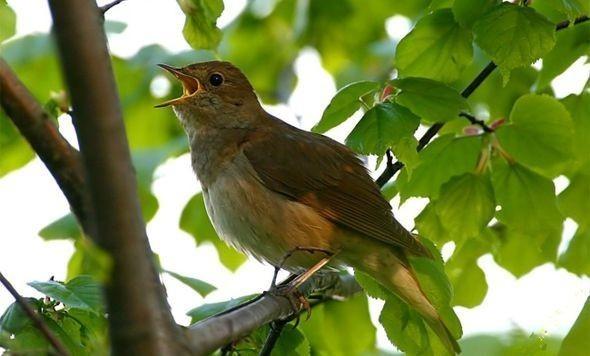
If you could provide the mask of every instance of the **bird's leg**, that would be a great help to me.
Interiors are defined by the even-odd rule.
[[[276,266],[271,287],[271,291],[276,295],[280,295],[286,297],[293,307],[294,313],[299,313],[300,309],[305,309],[307,312],[307,319],[309,319],[311,312],[310,304],[304,295],[298,291],[298,288],[314,274],[328,263],[329,263],[334,254],[330,251],[319,248],[315,248],[297,247],[286,254],[283,258],[279,266]],[[302,273],[298,275],[291,275],[287,280],[287,281],[279,286],[276,286],[276,280],[278,272],[284,265],[287,259],[289,259],[295,251],[305,251],[310,253],[319,252],[326,254],[326,257],[325,257]],[[298,315],[296,325],[299,321]]]

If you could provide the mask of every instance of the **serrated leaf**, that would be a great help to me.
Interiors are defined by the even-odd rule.
[[[590,298],[588,298],[575,322],[563,341],[560,348],[558,356],[585,356],[590,348],[590,338],[587,336],[590,335]]]
[[[258,296],[254,294],[250,295],[244,296],[226,301],[214,303],[208,303],[192,309],[185,314],[191,317],[191,325],[199,321],[234,307],[242,304]]]
[[[558,265],[567,269],[567,270],[580,276],[587,275],[585,276],[590,276],[590,229],[586,228],[579,228],[569,243],[566,251],[560,256]]]
[[[365,113],[365,114],[346,139],[346,144],[358,153],[366,155],[372,154],[383,155],[387,149],[397,144],[402,138],[412,136],[414,132],[419,126],[420,119],[406,108],[394,103],[379,103]]]
[[[102,297],[102,291],[100,285],[89,276],[82,275],[72,279],[66,283],[62,283],[55,281],[48,281],[44,282],[38,281],[29,282],[28,285],[51,298],[61,302],[65,305],[72,308],[77,308],[98,313],[103,308]]]
[[[192,289],[200,295],[201,295],[203,298],[218,288],[206,282],[199,279],[182,275],[171,271],[165,270],[165,272],[179,281]]]
[[[505,70],[510,70],[522,66],[529,65],[549,52],[555,44],[555,25],[531,8],[519,6],[515,4],[504,2],[494,8],[476,22],[473,27],[476,42],[481,49],[489,55],[496,64]]]
[[[428,78],[448,83],[457,79],[465,66],[470,63],[473,57],[472,40],[471,32],[460,26],[456,22],[450,9],[442,9],[434,12],[422,18],[415,26],[413,30],[400,41],[396,49],[395,63],[401,77],[413,76]]]
[[[300,328],[308,339],[313,350],[319,354],[324,355],[344,356],[349,355],[360,355],[364,353],[375,352],[376,330],[369,318],[367,297],[360,293],[344,301],[329,301],[313,309],[314,316],[308,320],[300,322]],[[338,332],[326,332],[326,330],[338,330]]]
[[[453,177],[441,187],[439,196],[434,203],[434,208],[438,216],[442,226],[454,241],[459,244],[465,239],[471,237],[476,237],[487,225],[494,215],[495,211],[495,201],[493,189],[488,175],[479,175],[472,173],[466,173],[460,176]]]
[[[545,232],[549,229],[560,229],[563,218],[558,209],[553,182],[517,163],[511,164],[497,161],[494,162],[492,179],[497,203],[501,206],[501,210],[497,214],[498,219],[510,227],[532,233]]]
[[[412,173],[415,167],[419,164],[420,160],[417,149],[418,142],[414,136],[409,136],[407,137],[402,137],[397,144],[396,144],[391,148],[396,158],[404,164],[404,169],[409,178],[411,178]]]
[[[4,330],[9,332],[15,334],[19,332],[28,325],[32,325],[32,321],[29,317],[17,302],[11,303],[0,318],[0,330]],[[31,306],[33,310],[37,310],[37,301],[33,298],[25,298],[26,302]]]
[[[571,95],[563,99],[562,102],[569,112],[573,121],[574,129],[573,137],[571,139],[573,148],[574,158],[571,168],[574,172],[590,162],[590,139],[590,92],[585,92],[578,96]]]
[[[359,284],[367,294],[370,297],[383,300],[387,299],[390,294],[390,292],[378,282],[374,278],[367,274],[358,270],[355,270],[355,278]]]
[[[184,38],[191,47],[197,50],[202,49],[215,49],[221,40],[221,31],[216,27],[217,20],[224,8],[223,0],[176,0],[186,17],[183,32]]]
[[[590,3],[586,0],[536,0],[532,3],[532,7],[536,9],[540,12],[549,16],[551,20],[560,21],[565,18],[573,20],[577,17],[590,14]]]
[[[204,242],[209,242],[213,244],[218,252],[220,261],[230,270],[234,271],[245,262],[246,257],[228,246],[218,237],[210,221],[205,208],[202,193],[198,193],[189,200],[182,213],[179,224],[182,230],[192,235],[198,245]]]
[[[510,124],[501,126],[496,132],[498,139],[505,150],[518,161],[545,174],[550,177],[556,176],[567,164],[572,157],[572,137],[574,133],[572,120],[568,112],[563,105],[554,98],[547,95],[527,94],[517,100],[510,115]]]
[[[424,207],[424,208],[420,213],[415,219],[416,227],[420,235],[420,236],[424,236],[433,241],[441,246],[446,242],[450,241],[452,237],[450,235],[445,229],[442,224],[439,217],[436,213],[434,206],[434,204],[430,203]]]
[[[552,50],[543,57],[543,64],[538,76],[537,84],[539,88],[544,88],[550,85],[551,81],[556,77],[563,72],[580,57],[590,52],[590,23],[581,23],[558,32],[556,36],[556,43]]]
[[[570,217],[578,223],[578,225],[585,228],[590,227],[590,173],[580,172],[571,178],[570,183],[566,189],[558,196],[558,204],[561,211],[564,215]]]
[[[547,229],[534,233],[524,232],[502,225],[497,225],[492,230],[498,238],[492,250],[492,254],[497,263],[518,278],[529,272],[534,268],[544,263],[556,261],[557,249],[561,239],[561,228]]]
[[[460,111],[467,108],[467,101],[457,91],[439,82],[424,78],[412,78],[408,78],[392,80],[392,84],[401,91],[395,98],[396,102],[406,107],[424,120],[430,122],[445,122],[456,118]]]
[[[272,351],[271,356],[310,356],[310,345],[308,339],[296,328],[291,327],[287,326],[288,327],[284,328],[275,346]]]
[[[326,108],[320,120],[312,129],[313,132],[323,133],[341,124],[353,114],[361,108],[362,104],[360,98],[370,93],[375,91],[379,88],[379,84],[377,82],[369,81],[361,81],[349,84],[339,90],[332,99]]]
[[[467,28],[471,28],[474,22],[478,20],[482,16],[485,14],[496,5],[500,3],[500,0],[455,0],[453,4],[452,9],[454,16],[458,23]]]
[[[428,354],[430,343],[429,337],[423,321],[419,315],[408,307],[408,305],[395,296],[391,296],[385,303],[379,317],[379,321],[383,326],[390,341],[402,351],[408,354],[413,355]]]
[[[423,150],[419,154],[420,158],[420,162],[413,172],[410,179],[403,170],[396,182],[401,195],[402,201],[411,196],[419,196],[435,198],[439,195],[440,187],[452,177],[458,175],[474,170],[478,159],[482,143],[481,137],[477,136],[472,136],[455,138],[451,133],[447,135],[441,136],[434,140]]]
[[[0,22],[0,42],[1,42],[11,37],[15,34],[16,30],[16,15],[12,8],[7,4],[5,0],[0,0],[0,19],[2,19]]]

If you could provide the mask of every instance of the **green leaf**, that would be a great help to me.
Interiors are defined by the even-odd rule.
[[[272,351],[271,355],[276,356],[310,356],[310,345],[308,339],[297,329],[292,327],[286,326],[283,330],[275,346]]]
[[[71,212],[46,226],[39,232],[39,236],[46,240],[46,241],[64,239],[71,239],[75,240],[82,236],[82,232],[80,228],[76,219]]]
[[[587,275],[585,276],[590,276],[590,229],[584,228],[579,228],[569,243],[567,249],[559,258],[559,266],[566,268],[567,270],[580,276]]]
[[[496,199],[501,208],[497,215],[498,219],[510,227],[532,233],[542,233],[550,229],[560,229],[563,218],[558,209],[553,182],[517,163],[509,164],[499,161],[495,161],[493,167],[494,172],[492,178]]]
[[[571,95],[563,99],[562,102],[568,110],[573,120],[574,128],[573,138],[571,138],[575,160],[574,160],[571,168],[575,171],[590,163],[590,155],[587,153],[590,152],[590,92],[585,92],[578,96]]]
[[[587,336],[590,335],[590,297],[584,305],[579,315],[574,324],[562,342],[558,356],[585,356],[590,348],[590,338]]]
[[[496,132],[498,139],[505,150],[519,162],[552,177],[558,174],[567,164],[572,157],[572,150],[573,122],[568,112],[562,104],[552,97],[545,95],[528,94],[517,100],[510,115],[510,124],[501,126]]]
[[[379,88],[379,84],[377,82],[369,81],[361,81],[359,82],[351,83],[340,89],[332,99],[324,112],[321,119],[312,129],[313,132],[323,133],[339,125],[361,108],[362,103],[360,98],[370,93],[374,92]]]
[[[527,232],[523,232],[504,225],[497,225],[492,230],[497,238],[495,245],[492,249],[492,253],[494,258],[497,263],[518,278],[524,275],[536,267],[544,263],[556,261],[557,249],[561,239],[561,228],[543,230],[533,234]]]
[[[375,154],[380,156],[384,154],[387,149],[397,144],[402,138],[412,136],[414,132],[419,126],[420,119],[406,108],[397,104],[391,103],[379,103],[369,110],[365,114],[346,139],[346,144],[358,153],[366,155]]]
[[[384,305],[379,317],[379,321],[383,326],[390,341],[402,351],[411,355],[429,355],[428,351],[430,347],[430,342],[426,327],[421,317],[405,303],[395,296],[390,296]]]
[[[61,302],[65,305],[72,308],[77,308],[98,313],[103,308],[101,286],[89,276],[82,275],[72,279],[66,283],[62,283],[55,281],[48,281],[44,282],[36,281],[28,283],[31,287],[51,298]]]
[[[487,293],[488,287],[484,272],[477,264],[477,258],[489,251],[488,243],[481,238],[471,238],[455,251],[445,265],[445,270],[453,287],[453,297],[452,304],[472,308],[482,303]]]
[[[471,28],[478,19],[485,14],[496,5],[501,2],[498,0],[455,0],[453,4],[452,10],[455,17],[458,23],[467,28]]]
[[[373,298],[385,300],[389,297],[391,293],[384,287],[374,279],[374,278],[367,274],[358,270],[354,271],[355,278],[359,284],[367,294],[369,296]]]
[[[456,22],[450,9],[442,9],[424,17],[417,23],[413,30],[400,41],[397,47],[395,63],[401,77],[413,76],[428,78],[448,83],[457,79],[465,66],[471,62],[473,55],[471,32],[460,26]]]
[[[376,330],[369,318],[367,297],[363,294],[358,294],[344,301],[329,301],[315,308],[313,317],[300,323],[300,328],[308,339],[313,350],[319,354],[324,355],[342,356],[349,355],[358,355],[375,351]],[[326,332],[326,330],[336,330],[339,332]]]
[[[185,314],[191,317],[191,325],[199,321],[242,304],[258,296],[258,295],[253,294],[221,302],[204,304],[198,307],[192,309]]]
[[[494,8],[476,22],[473,27],[475,41],[482,50],[488,54],[497,65],[506,70],[510,70],[522,66],[529,65],[549,52],[555,44],[555,25],[531,8],[519,6],[515,4],[504,2]]]
[[[6,2],[6,0],[0,0],[0,19],[3,19],[0,23],[0,42],[11,37],[15,34],[16,30],[16,14]]]
[[[590,227],[590,172],[579,172],[571,178],[570,183],[566,189],[558,196],[558,204],[561,211],[564,215],[569,217],[576,221],[578,225],[585,228]]]
[[[580,57],[590,52],[590,23],[581,23],[558,32],[556,36],[556,43],[552,50],[543,57],[543,64],[539,74],[537,84],[539,88],[544,88],[550,85],[551,81],[556,77],[563,72]]]
[[[450,241],[452,237],[444,228],[439,217],[436,213],[433,202],[432,202],[425,206],[425,207],[415,219],[416,227],[420,235],[428,238],[441,246],[446,242]]]
[[[395,144],[392,148],[393,153],[398,160],[404,163],[404,170],[410,179],[414,169],[418,166],[420,160],[417,149],[418,142],[414,136],[409,136],[407,137],[402,137],[397,144]]]
[[[221,40],[221,32],[216,25],[217,19],[221,14],[224,8],[223,0],[176,0],[186,17],[183,32],[185,39],[190,46],[196,50],[203,49],[215,49]]]
[[[451,134],[441,136],[434,140],[423,150],[419,154],[420,158],[420,162],[413,172],[410,179],[403,170],[396,182],[401,195],[402,201],[411,196],[419,196],[435,198],[439,195],[440,187],[452,177],[458,175],[474,170],[478,159],[482,143],[481,137],[477,136],[469,136],[456,138]]]
[[[229,269],[234,271],[245,262],[246,257],[228,246],[218,237],[210,221],[205,208],[202,193],[198,193],[189,200],[182,213],[180,220],[180,228],[184,231],[192,235],[198,245],[204,242],[209,242],[213,244],[217,250],[221,263]]]
[[[419,116],[424,120],[430,122],[445,122],[456,118],[460,111],[467,108],[467,101],[457,91],[439,82],[433,80],[422,78],[406,78],[393,80],[392,84],[402,91],[396,96],[396,101],[400,104],[408,108],[414,113]]]
[[[67,279],[70,280],[78,276],[85,275],[90,275],[96,280],[105,283],[109,280],[109,276],[113,263],[112,259],[109,254],[97,246],[89,238],[83,237],[78,239],[74,243],[74,252],[68,261],[67,270]]]
[[[179,281],[184,284],[191,288],[201,296],[204,297],[218,288],[210,284],[199,279],[194,278],[185,276],[171,271],[165,270],[165,272]]]
[[[2,154],[0,158],[0,178],[10,172],[23,166],[32,159],[35,155],[27,143],[17,130],[1,110],[0,113],[0,146],[2,149]]]
[[[441,187],[439,197],[434,203],[434,208],[440,220],[442,226],[447,232],[453,240],[459,244],[465,239],[471,237],[476,237],[487,225],[489,221],[493,218],[495,211],[495,201],[493,189],[488,175],[479,175],[472,173],[466,173],[460,176],[456,176],[451,179]]]
[[[535,0],[532,4],[533,8],[551,18],[551,20],[560,21],[565,18],[573,20],[577,17],[584,15],[588,15],[590,12],[590,3],[586,0]]]
[[[13,302],[5,311],[0,318],[0,330],[4,330],[9,332],[15,334],[19,332],[28,325],[32,325],[31,319],[28,316],[17,302]],[[37,310],[37,301],[33,298],[25,298],[26,302],[31,306],[33,310]]]

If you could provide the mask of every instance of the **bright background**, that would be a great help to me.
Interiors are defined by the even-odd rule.
[[[220,288],[204,299],[177,281],[164,276],[172,311],[178,322],[189,323],[184,312],[203,303],[223,300],[268,289],[273,268],[250,260],[233,275],[218,262],[216,250],[211,246],[195,247],[194,239],[177,228],[181,210],[191,196],[200,189],[191,169],[188,154],[168,161],[156,171],[156,178],[152,188],[161,205],[155,217],[148,225],[148,232],[153,250],[159,254],[162,264],[166,269],[205,280]],[[68,212],[68,204],[50,175],[38,158],[0,180],[0,216],[7,217],[0,222],[0,270],[23,295],[39,296],[37,292],[25,284],[31,280],[46,280],[53,275],[58,280],[65,279],[67,261],[73,251],[71,242],[63,240],[44,242],[37,234],[40,229]],[[571,327],[590,291],[590,279],[578,277],[551,264],[541,265],[518,280],[496,264],[490,255],[483,255],[478,262],[486,274],[489,291],[483,303],[474,309],[456,308],[466,336],[481,333],[499,333],[518,328],[530,333],[563,336]],[[131,56],[143,46],[156,43],[174,52],[190,49],[181,35],[184,16],[174,1],[129,0],[108,11],[107,19],[128,23],[126,30],[109,38],[112,53],[125,57]],[[299,81],[287,105],[267,107],[270,112],[291,123],[307,129],[317,122],[336,89],[331,76],[322,69],[319,57],[313,49],[302,50],[295,66]],[[17,36],[50,31],[51,23],[49,10],[45,0],[8,0],[9,5],[18,13]],[[580,92],[590,73],[590,66],[583,57],[552,82],[557,98]],[[397,199],[392,201],[396,217],[410,230],[413,226],[413,220],[428,200],[412,198],[399,207]],[[392,38],[399,39],[410,30],[411,23],[400,15],[387,20],[387,31]],[[246,4],[246,0],[226,0],[224,12],[218,23],[223,27],[239,14]],[[68,118],[60,117],[60,131],[75,145],[75,134]],[[575,223],[568,219],[559,253],[565,249],[575,230]],[[354,119],[329,133],[331,137],[341,140],[354,124]],[[154,92],[167,92],[169,84],[164,77],[157,77],[152,86]],[[7,292],[0,288],[0,310],[4,310],[13,300]],[[379,347],[393,349],[381,328],[378,335]],[[374,325],[380,309],[379,301],[371,300],[371,309]],[[568,184],[564,177],[555,181],[558,193]],[[452,244],[443,246],[443,255],[449,256],[453,248]],[[42,68],[39,68],[39,80],[43,80]]]

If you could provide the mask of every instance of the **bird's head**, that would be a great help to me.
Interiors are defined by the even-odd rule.
[[[217,127],[248,127],[262,109],[251,85],[245,75],[236,67],[229,62],[217,61],[212,61],[192,64],[181,68],[177,68],[163,64],[158,65],[173,75],[182,83],[183,91],[181,96],[158,105],[156,107],[172,106],[176,114],[186,127],[195,128],[205,125]]]

